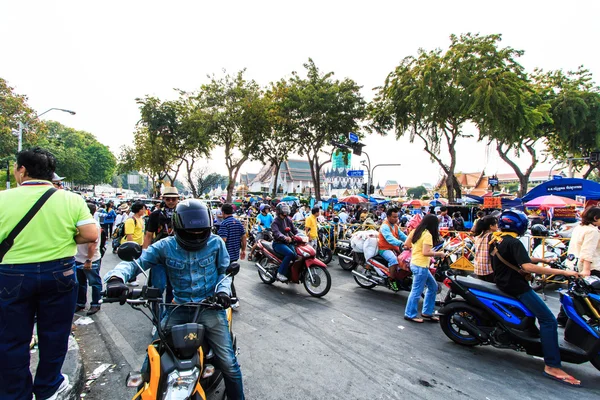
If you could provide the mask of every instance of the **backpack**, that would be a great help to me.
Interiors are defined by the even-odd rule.
[[[123,237],[125,237],[125,221],[123,222],[118,224],[116,228],[114,229],[112,237],[113,239],[113,248],[117,248],[120,244]],[[137,222],[135,218],[133,218],[134,224],[134,226],[137,226]]]

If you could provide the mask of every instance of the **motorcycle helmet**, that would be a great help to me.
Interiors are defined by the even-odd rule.
[[[512,232],[516,233],[520,236],[524,235],[528,227],[528,220],[526,215],[522,211],[514,210],[504,210],[500,216],[498,225],[501,230],[505,232]]]
[[[259,211],[262,213],[266,208],[267,212],[266,210],[267,213],[270,209],[270,205],[266,204],[261,204],[263,205],[260,205]]]
[[[203,248],[211,235],[211,230],[213,226],[213,221],[211,211],[201,201],[194,199],[188,199],[178,203],[172,217],[173,227],[177,243],[184,249],[188,251],[197,251]]]
[[[285,217],[289,216],[290,212],[290,207],[287,203],[281,202],[276,206],[276,211],[278,216],[281,215]]]
[[[544,225],[540,224],[536,224],[531,227],[531,232],[532,236],[548,236],[549,233],[547,228]]]

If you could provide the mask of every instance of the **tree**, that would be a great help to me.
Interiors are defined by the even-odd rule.
[[[409,132],[411,142],[418,137],[422,142],[432,161],[438,164],[446,176],[446,188],[450,202],[461,195],[461,189],[455,177],[456,157],[456,145],[459,140],[471,136],[464,133],[463,128],[468,121],[478,123],[483,137],[499,130],[498,126],[502,126],[503,133],[520,118],[532,118],[530,108],[525,112],[519,109],[526,103],[521,99],[524,83],[521,68],[513,59],[522,53],[510,48],[498,49],[501,35],[481,35],[465,34],[460,36],[452,35],[448,50],[419,51],[417,57],[407,56],[394,71],[388,75],[384,85],[379,90],[371,108],[374,130],[386,135],[387,130],[395,128],[397,139]],[[494,109],[495,101],[499,101],[494,120],[486,119],[484,110]],[[518,108],[515,113],[510,107]],[[508,116],[502,115],[509,110]],[[516,99],[522,100],[515,104]]]
[[[350,132],[358,132],[361,123],[367,115],[366,110],[366,103],[360,93],[361,88],[352,80],[346,77],[343,81],[333,79],[334,72],[322,74],[311,58],[308,63],[304,64],[307,74],[306,78],[302,78],[297,72],[292,72],[292,77],[287,81],[283,80],[271,85],[272,98],[275,103],[276,120],[290,140],[297,146],[298,153],[302,156],[306,156],[309,162],[316,200],[321,200],[321,170],[324,165],[332,160],[330,156],[323,159],[323,154],[332,141],[339,140],[340,136],[345,136]]]
[[[221,78],[212,77],[210,83],[203,85],[196,97],[197,103],[196,118],[201,121],[207,135],[212,138],[215,144],[224,147],[226,166],[228,170],[227,202],[231,202],[235,183],[241,167],[257,150],[259,144],[270,130],[267,115],[267,104],[257,83],[253,81],[247,81],[244,77],[245,70],[241,70],[235,76],[227,75]]]
[[[6,80],[0,78],[0,158],[4,158],[15,155],[17,148],[17,137],[12,133],[18,130],[18,122],[20,121],[35,128],[37,120],[35,118],[36,112],[27,105],[27,96],[14,93],[14,88],[9,86]],[[27,141],[30,135],[37,131],[36,129],[24,131],[24,141]]]
[[[90,167],[87,174],[86,181],[87,184],[95,185],[103,183],[111,182],[112,176],[116,169],[116,158],[107,147],[99,143],[95,143],[86,148],[84,152],[86,159],[89,163]]]
[[[196,192],[192,191],[194,197],[199,197],[204,194],[208,193],[214,187],[228,183],[228,177],[215,173],[210,173],[208,167],[204,167],[199,170],[195,173],[196,183],[195,188]]]
[[[547,133],[547,146],[548,152],[555,160],[566,160],[570,158],[578,158],[589,157],[589,152],[600,148],[600,89],[593,83],[591,73],[581,65],[577,71],[570,71],[565,74],[562,70],[545,72],[540,70],[536,71],[535,79],[544,90],[544,99],[550,106],[550,114],[553,122],[544,126]],[[585,165],[589,165],[583,177],[587,179],[590,175],[600,164],[576,161],[574,166],[579,170]]]
[[[408,189],[406,193],[407,193],[408,197],[412,195],[414,199],[419,199],[427,194],[427,189],[423,186],[419,186],[417,187]]]

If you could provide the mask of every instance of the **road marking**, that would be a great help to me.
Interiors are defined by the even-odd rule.
[[[103,311],[96,314],[96,318],[104,327],[125,359],[132,369],[139,369],[144,361],[145,356],[139,356],[129,343]]]

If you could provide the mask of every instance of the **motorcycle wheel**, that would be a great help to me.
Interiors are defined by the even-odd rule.
[[[331,287],[331,277],[329,273],[325,267],[319,266],[310,266],[304,275],[303,283],[305,288],[310,295],[314,297],[321,297],[327,294]],[[309,274],[309,270],[313,278],[313,282],[311,282],[311,278]]]
[[[357,284],[361,287],[365,288],[370,289],[378,285],[375,285],[377,284],[365,280],[353,274],[353,277]],[[361,265],[360,265],[356,267],[356,271],[362,275],[366,275],[367,270]]]
[[[317,258],[327,265],[331,261],[333,257],[333,253],[331,249],[329,247],[321,246],[319,250],[318,252],[317,250]]]
[[[276,275],[272,275],[271,279],[259,269],[257,269],[259,277],[265,284],[270,284],[274,283],[276,279]],[[267,269],[268,265],[269,265],[269,261],[267,257],[264,257],[260,259],[259,263],[263,268]]]
[[[449,304],[443,308],[444,314],[440,316],[440,324],[442,329],[446,336],[456,343],[466,346],[474,346],[480,343],[477,338],[461,328],[453,322],[454,315],[459,315],[467,319],[474,324],[481,325],[482,318],[480,312],[473,307],[463,302],[455,302]]]
[[[354,265],[354,262],[352,261],[347,261],[339,257],[338,258],[339,263],[342,268],[343,269],[348,271],[349,270],[353,269]],[[352,253],[349,254],[341,253],[343,255],[350,256]]]

